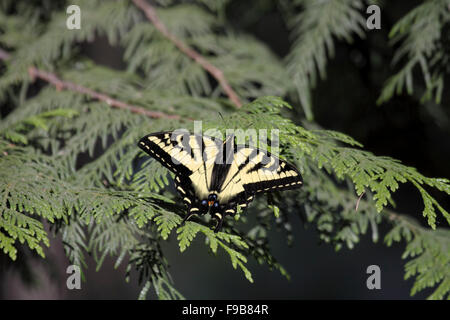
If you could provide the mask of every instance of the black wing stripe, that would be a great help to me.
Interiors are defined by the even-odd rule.
[[[302,184],[296,178],[292,177],[288,177],[273,181],[267,180],[269,181],[264,181],[245,184],[244,187],[246,191],[257,192],[266,192],[286,190],[298,188]]]
[[[202,156],[203,167],[205,179],[205,185],[208,186],[209,186],[207,174],[206,161],[207,160],[206,157],[205,152],[204,154],[206,148],[205,145],[205,141],[203,137],[203,136],[200,137],[201,141],[201,147],[200,151],[202,152],[201,156]]]
[[[231,144],[235,143],[233,137],[229,137],[225,143],[221,144],[220,149],[221,149],[217,154],[211,176],[211,185],[210,190],[221,190],[232,164],[232,160],[234,156],[234,149]]]

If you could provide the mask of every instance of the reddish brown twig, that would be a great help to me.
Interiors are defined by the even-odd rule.
[[[29,74],[32,79],[37,78],[44,80],[51,84],[53,84],[58,91],[65,89],[78,92],[86,95],[94,99],[105,102],[112,107],[127,110],[131,112],[141,114],[153,118],[163,118],[177,119],[181,118],[177,115],[171,115],[161,112],[148,110],[137,106],[131,105],[115,99],[105,94],[99,93],[93,90],[83,86],[67,81],[62,80],[52,73],[47,72],[37,69],[34,67],[30,67],[28,70]]]
[[[32,80],[39,78],[55,86],[56,90],[68,90],[78,92],[86,95],[94,99],[105,102],[110,106],[120,109],[127,110],[131,112],[144,115],[153,118],[159,118],[180,119],[180,116],[176,115],[171,115],[161,112],[148,110],[138,106],[128,104],[113,98],[105,94],[97,92],[93,90],[75,83],[63,80],[52,73],[40,70],[34,67],[29,67],[28,72]],[[10,54],[0,49],[0,60],[6,60],[10,58]]]
[[[142,10],[155,27],[158,30],[180,50],[200,65],[218,81],[229,98],[238,108],[241,107],[242,103],[239,98],[226,79],[222,71],[209,62],[199,53],[185,44],[168,31],[165,25],[161,21],[157,15],[155,9],[144,0],[133,0],[134,4]]]

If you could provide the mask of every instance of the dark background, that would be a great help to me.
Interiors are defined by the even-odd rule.
[[[175,285],[185,297],[192,299],[367,299],[409,299],[413,281],[404,279],[404,262],[401,257],[405,244],[396,244],[392,247],[384,246],[382,239],[375,245],[367,234],[353,250],[344,249],[336,253],[331,245],[321,244],[312,226],[305,226],[298,219],[294,224],[295,241],[292,247],[287,246],[282,235],[272,230],[272,252],[291,275],[291,281],[287,281],[276,271],[271,272],[265,265],[261,266],[250,260],[248,264],[255,281],[254,285],[248,282],[240,270],[234,270],[224,253],[219,252],[218,257],[210,255],[199,237],[186,252],[180,254],[176,239],[172,236],[163,248],[168,260]],[[416,96],[401,95],[380,106],[375,105],[383,84],[399,67],[391,65],[394,48],[388,44],[388,33],[395,22],[421,1],[386,1],[382,13],[382,29],[368,32],[366,40],[356,39],[353,44],[336,42],[336,56],[328,62],[327,79],[320,82],[313,94],[315,121],[325,128],[344,132],[362,142],[366,149],[375,153],[400,159],[404,164],[414,166],[424,175],[450,178],[450,130],[448,106],[449,98],[448,90],[444,90],[442,106],[420,105]],[[31,257],[25,250],[19,260],[28,262],[33,275],[21,274],[31,281],[24,282],[18,271],[0,269],[0,298],[30,298],[136,299],[140,290],[135,274],[130,283],[126,283],[124,265],[117,270],[113,268],[114,259],[108,259],[98,273],[91,258],[82,290],[67,291],[65,284],[65,269],[69,264],[58,239],[53,239],[46,260]],[[273,1],[258,1],[233,1],[227,13],[236,28],[251,33],[264,42],[281,58],[289,51],[289,33]],[[83,52],[99,63],[118,68],[123,67],[120,48],[111,48],[103,38],[83,46]],[[394,195],[398,212],[412,215],[423,222],[421,215],[423,207],[418,190],[408,185],[402,185]],[[381,267],[381,290],[368,290],[366,268],[373,264]],[[448,209],[450,201],[441,194],[431,193]],[[412,298],[424,298],[431,292],[426,289]],[[418,74],[416,81],[416,92],[420,92],[421,80]],[[382,236],[389,230],[387,224],[380,226]],[[255,10],[260,14],[249,17]],[[441,217],[441,226],[446,226]]]

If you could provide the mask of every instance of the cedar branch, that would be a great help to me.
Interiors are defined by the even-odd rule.
[[[93,90],[75,83],[67,81],[61,79],[55,74],[38,69],[34,67],[29,67],[28,72],[32,80],[39,78],[55,86],[56,90],[68,90],[80,93],[88,96],[96,100],[102,101],[108,104],[109,106],[124,110],[127,110],[133,113],[141,114],[151,118],[157,118],[180,119],[180,116],[176,115],[171,115],[161,112],[148,110],[138,106],[128,104],[113,98],[105,94],[97,92]],[[0,48],[0,60],[7,60],[10,58],[10,54]]]
[[[177,48],[188,56],[201,66],[217,80],[231,101],[239,108],[243,105],[236,93],[232,88],[225,77],[222,70],[221,70],[209,62],[199,53],[185,44],[168,31],[166,27],[158,17],[154,8],[144,0],[133,0],[134,4],[142,10],[146,16],[153,24],[157,30],[161,32],[164,36],[174,44]]]

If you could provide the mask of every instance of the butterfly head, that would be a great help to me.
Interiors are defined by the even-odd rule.
[[[217,194],[210,194],[208,197],[208,202],[207,200],[208,206],[209,207],[218,207],[219,205],[218,201],[217,200]]]
[[[217,200],[217,194],[210,194],[207,199],[202,200],[201,202],[201,206],[207,211],[210,209],[214,210],[212,211],[216,211],[219,209],[220,205],[218,201]]]

